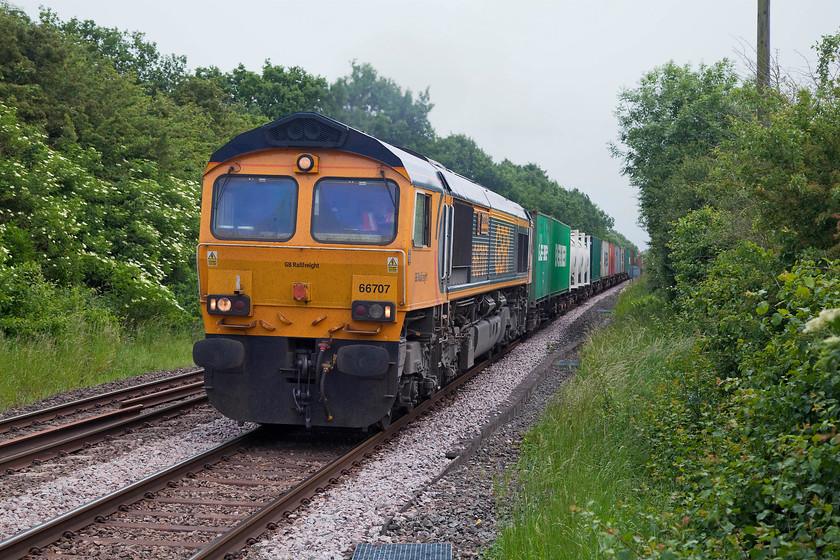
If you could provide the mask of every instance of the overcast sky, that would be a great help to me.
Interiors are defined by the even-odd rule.
[[[643,248],[648,236],[637,224],[636,193],[620,173],[620,161],[611,157],[607,144],[617,140],[617,123],[614,113],[621,89],[635,87],[644,73],[671,60],[696,67],[730,57],[744,76],[748,72],[738,53],[754,58],[757,0],[276,0],[272,1],[160,0],[9,0],[37,20],[40,5],[51,8],[63,21],[74,17],[93,20],[101,26],[141,32],[164,54],[186,55],[189,69],[214,65],[226,72],[241,63],[258,73],[267,58],[275,65],[300,67],[331,82],[349,73],[351,60],[372,65],[382,75],[415,92],[428,88],[434,108],[429,117],[438,134],[461,133],[472,138],[498,162],[506,158],[518,164],[536,163],[564,188],[578,188],[615,219],[615,228]],[[816,65],[813,46],[822,35],[840,32],[840,0],[771,0],[771,48],[782,67],[796,74]]]

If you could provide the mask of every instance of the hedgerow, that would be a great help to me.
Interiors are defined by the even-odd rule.
[[[686,203],[656,224],[658,280],[665,281],[676,322],[696,333],[697,341],[693,359],[666,363],[663,381],[637,418],[639,429],[651,449],[642,490],[664,498],[668,506],[653,512],[631,499],[620,505],[621,515],[603,516],[597,508],[580,508],[577,512],[594,532],[604,556],[660,558],[840,558],[840,369],[840,247],[838,231],[840,216],[840,71],[840,34],[823,38],[816,48],[820,55],[818,81],[810,87],[798,87],[758,97],[750,83],[737,89],[737,96],[758,110],[732,115],[728,135],[698,157],[713,164],[686,186],[693,200],[680,193]],[[678,169],[646,160],[657,178],[654,190],[687,179]],[[634,133],[647,126],[649,143],[658,141],[653,121],[630,126]]]
[[[193,305],[188,312],[169,287],[180,284],[194,286],[193,249],[198,227],[199,183],[159,176],[151,162],[126,162],[128,179],[115,182],[100,180],[82,166],[99,157],[93,150],[64,156],[46,145],[43,133],[18,121],[16,110],[0,103],[0,141],[3,157],[0,161],[0,182],[5,186],[0,196],[0,273],[9,284],[1,298],[15,303],[0,309],[0,329],[8,335],[18,335],[33,331],[59,331],[69,300],[81,305],[96,293],[115,316],[134,325],[154,317],[177,323],[189,320],[196,312]],[[25,295],[26,290],[36,290],[40,293]],[[66,299],[68,292],[81,296]]]
[[[778,275],[776,287],[725,299],[730,319],[741,322],[745,333],[754,333],[749,339],[737,338],[730,342],[741,346],[738,371],[722,379],[711,362],[703,359],[709,339],[700,338],[698,358],[688,363],[669,363],[671,382],[663,383],[639,420],[641,432],[647,435],[652,450],[648,470],[648,485],[670,493],[670,506],[661,512],[636,511],[632,501],[622,505],[639,524],[648,523],[654,528],[645,536],[624,532],[611,519],[600,519],[594,511],[580,510],[592,525],[607,556],[665,558],[819,558],[840,556],[840,436],[837,429],[840,412],[840,261],[804,262]],[[714,289],[724,295],[740,282],[735,276],[730,282],[718,280]],[[733,255],[722,255],[721,261],[727,262]],[[721,339],[725,330],[714,334]]]

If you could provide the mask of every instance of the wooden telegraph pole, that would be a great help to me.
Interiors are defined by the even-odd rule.
[[[770,0],[758,0],[757,28],[757,87],[760,92],[764,93],[770,88],[770,46]]]

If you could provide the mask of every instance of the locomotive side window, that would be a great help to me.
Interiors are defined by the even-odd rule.
[[[517,264],[517,272],[521,273],[523,272],[527,272],[528,268],[529,250],[529,233],[527,229],[518,233]]]
[[[378,179],[345,179],[327,178],[319,181],[315,186],[313,193],[311,232],[314,239],[320,242],[335,243],[349,243],[387,245],[395,239],[399,190],[395,182]]]
[[[294,235],[295,228],[298,184],[290,177],[256,176],[234,176],[226,173],[215,180],[211,218],[211,231],[217,239],[286,241]]]
[[[431,245],[431,196],[423,193],[416,193],[413,239],[413,245],[416,247],[427,247]]]

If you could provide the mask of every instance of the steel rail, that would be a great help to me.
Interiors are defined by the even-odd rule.
[[[341,477],[360,465],[362,460],[370,457],[402,429],[425,413],[484,369],[514,349],[518,343],[514,343],[503,351],[458,377],[408,413],[395,420],[388,429],[373,435],[305,480],[281,495],[194,554],[189,560],[223,559],[233,552],[254,543],[263,532],[274,527],[285,516],[330,486],[338,483]],[[172,481],[195,473],[205,468],[207,464],[222,460],[250,442],[260,428],[256,428],[228,442],[193,457],[35,527],[0,543],[0,558],[21,558],[29,554],[42,554],[42,548],[65,537],[72,537],[75,533],[99,519],[111,514],[164,488]]]
[[[193,395],[202,392],[204,383],[203,380],[181,386],[159,391],[152,393],[120,401],[119,408],[127,408],[141,403],[144,407],[150,407]]]
[[[139,396],[145,391],[152,391],[158,387],[180,382],[203,375],[203,370],[199,369],[191,372],[179,374],[168,378],[125,388],[36,411],[0,420],[0,433],[4,433],[56,418],[60,416],[79,412],[107,404],[115,403],[133,396]]]
[[[371,456],[407,425],[421,416],[487,367],[514,349],[519,343],[515,342],[506,348],[503,352],[492,357],[451,382],[412,410],[394,421],[386,430],[376,433],[340,458],[326,466],[264,507],[193,555],[189,560],[225,560],[233,553],[256,542],[258,536],[267,530],[275,528],[281,519],[330,486],[337,484],[339,478],[353,467],[359,466],[362,460]]]
[[[0,558],[21,558],[29,554],[38,554],[42,552],[41,547],[48,545],[89,525],[99,516],[106,516],[118,510],[120,506],[133,503],[145,497],[148,492],[153,492],[164,488],[171,479],[186,476],[195,470],[199,470],[206,463],[220,460],[224,456],[232,453],[252,437],[256,429],[245,433],[234,439],[152,475],[64,514],[0,543]]]
[[[108,437],[119,434],[130,428],[172,413],[193,407],[207,400],[206,395],[202,394],[177,402],[165,407],[147,410],[143,404],[136,404],[130,407],[117,410],[6,441],[0,442],[0,472],[14,470],[65,453],[70,453],[104,440]]]

